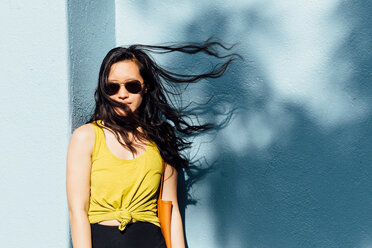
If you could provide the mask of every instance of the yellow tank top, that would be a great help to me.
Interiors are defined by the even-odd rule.
[[[106,220],[117,219],[120,223],[119,228],[122,232],[131,220],[147,222],[160,226],[159,220],[157,216],[157,196],[161,178],[162,170],[162,159],[155,142],[150,140],[147,145],[145,152],[141,155],[131,160],[126,160],[116,157],[108,148],[106,144],[103,129],[93,122],[95,137],[95,142],[92,155],[90,193],[90,200],[88,213],[89,223],[97,223]]]

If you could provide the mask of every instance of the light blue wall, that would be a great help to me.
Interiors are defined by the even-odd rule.
[[[220,123],[224,120],[229,120],[227,126],[216,133],[196,138],[192,154],[203,161],[203,155],[213,167],[212,173],[200,172],[201,180],[197,180],[190,192],[198,203],[186,207],[185,214],[187,240],[190,247],[284,247],[370,247],[372,243],[372,219],[370,215],[372,207],[372,177],[371,98],[372,34],[371,1],[273,1],[208,1],[184,1],[176,4],[172,1],[130,1],[116,0],[116,40],[118,45],[141,42],[146,43],[161,43],[171,41],[201,41],[212,35],[229,43],[240,42],[238,49],[246,60],[235,65],[224,78],[189,87],[184,99],[186,103],[190,100],[202,103],[213,94],[215,98],[206,106],[198,110],[200,119]],[[191,72],[203,68],[200,60],[184,56],[154,56],[162,63]]]
[[[72,107],[72,130],[85,123],[94,108],[94,91],[97,84],[99,68],[102,60],[108,51],[115,46],[115,7],[114,0],[97,1],[83,0],[68,0],[68,18],[69,40],[70,66],[70,76],[71,96],[70,103]]]
[[[0,246],[5,248],[32,247],[68,247],[68,220],[65,190],[65,154],[70,133],[68,62],[68,50],[66,16],[66,2],[61,0],[51,1],[44,0],[24,1],[0,1],[0,28],[1,32],[0,47],[0,73],[1,77],[0,90],[1,94],[0,101],[1,124],[0,135],[2,141],[0,145],[0,190],[1,194],[0,219]]]
[[[212,165],[212,169],[195,172],[195,182],[189,192],[197,204],[191,204],[184,191],[180,190],[181,211],[184,217],[188,247],[256,247],[260,248],[315,247],[355,247],[366,248],[372,246],[372,221],[370,214],[372,207],[372,139],[370,129],[372,118],[371,100],[372,30],[371,1],[343,1],[339,0],[309,1],[240,0],[236,1],[185,1],[175,4],[171,1],[113,1],[53,1],[53,5],[47,1],[37,0],[30,3],[26,1],[4,1],[0,4],[1,58],[0,109],[3,117],[0,168],[0,190],[2,194],[0,217],[4,225],[0,228],[2,247],[69,247],[67,205],[65,194],[65,158],[68,140],[72,129],[86,121],[93,107],[93,91],[96,86],[99,64],[108,50],[114,46],[135,43],[157,44],[172,41],[202,41],[212,35],[229,43],[239,42],[238,50],[246,59],[234,65],[225,77],[190,86],[184,96],[185,105],[189,101],[202,103],[213,94],[212,102],[196,110],[201,120],[218,123],[219,130],[194,139],[195,143],[190,156]],[[206,68],[202,57],[173,56],[154,56],[160,63],[188,72],[199,72]],[[191,181],[186,175],[180,175],[180,186]]]

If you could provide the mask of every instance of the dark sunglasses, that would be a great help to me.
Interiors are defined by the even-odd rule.
[[[142,85],[140,82],[136,81],[130,81],[132,82],[118,83],[113,83],[109,82],[105,84],[104,89],[106,94],[111,95],[112,95],[116,94],[119,90],[122,84],[123,84],[126,89],[129,93],[136,94],[140,93],[142,89]]]

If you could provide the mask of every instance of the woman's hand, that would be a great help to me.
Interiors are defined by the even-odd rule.
[[[89,207],[90,185],[90,179],[91,157],[94,145],[94,130],[92,124],[85,124],[74,131],[71,137],[68,149],[66,172],[66,187],[71,233],[72,240],[74,248],[92,248],[91,239],[91,232],[90,225],[87,214]]]
[[[184,234],[182,221],[179,209],[177,197],[177,177],[178,173],[177,173],[176,169],[168,164],[165,171],[164,177],[163,192],[162,199],[165,201],[172,201],[172,205],[171,230],[171,244],[172,248],[185,248]]]

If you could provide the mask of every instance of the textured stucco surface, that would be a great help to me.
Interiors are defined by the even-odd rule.
[[[0,231],[0,246],[5,248],[34,247],[68,247],[68,221],[65,192],[65,159],[70,127],[68,87],[68,53],[66,15],[66,2],[61,0],[51,1],[40,0],[30,1],[21,1],[0,1],[0,29],[2,33],[0,41],[0,73],[1,77],[0,90],[0,111],[2,118],[0,133],[2,141],[0,145],[0,189],[1,195],[0,218],[1,222]]]
[[[89,115],[93,110],[94,106],[94,100],[93,95],[97,83],[99,68],[100,64],[108,50],[115,46],[115,6],[113,0],[104,1],[76,0],[68,0],[68,18],[69,40],[70,66],[70,81],[72,114],[72,129],[86,122]]]
[[[218,130],[196,138],[190,156],[213,165],[212,170],[196,172],[195,182],[190,192],[197,204],[188,204],[184,191],[180,190],[180,202],[189,247],[238,247],[277,248],[300,247],[351,247],[366,248],[372,246],[372,168],[371,104],[372,32],[371,1],[351,1],[329,0],[318,1],[250,0],[227,1],[218,0],[184,1],[176,4],[172,1],[113,1],[47,1],[43,0],[27,1],[13,0],[0,2],[0,26],[3,34],[0,42],[1,58],[0,109],[3,119],[1,131],[0,188],[2,195],[0,217],[3,224],[0,228],[1,247],[69,247],[67,204],[65,194],[65,159],[68,140],[72,130],[86,121],[93,108],[93,93],[96,86],[99,66],[106,52],[114,46],[136,43],[159,44],[171,41],[202,41],[212,35],[228,43],[240,42],[236,49],[246,59],[234,65],[223,78],[190,85],[184,95],[184,105],[191,101],[203,103],[213,94],[212,101],[193,110],[199,115],[200,120],[217,123]],[[160,63],[183,72],[199,72],[210,66],[202,56],[193,57],[174,55],[169,56],[155,55],[155,59]],[[180,180],[181,189],[184,184],[182,174]]]
[[[197,180],[190,192],[197,201],[197,205],[188,205],[185,211],[186,232],[189,247],[280,247],[370,247],[372,243],[372,219],[370,213],[372,206],[372,177],[371,98],[372,34],[371,1],[224,1],[185,1],[175,4],[171,1],[128,1],[116,0],[116,41],[118,45],[136,43],[162,43],[170,41],[197,41],[206,39],[211,35],[230,43],[240,42],[237,49],[246,59],[232,67],[224,79],[206,81],[194,86],[189,86],[184,96],[185,105],[191,100],[202,104],[213,94],[213,99],[209,104],[196,110],[201,120],[222,123],[224,119],[230,121],[220,131],[194,139],[195,144],[191,154],[202,160],[204,156],[213,167],[213,172],[207,173],[201,172],[202,179]],[[190,72],[201,71],[204,67],[201,58],[182,56],[160,56],[155,56],[161,63]]]

